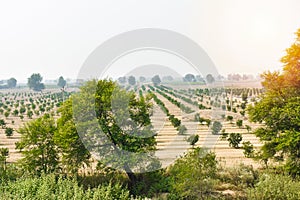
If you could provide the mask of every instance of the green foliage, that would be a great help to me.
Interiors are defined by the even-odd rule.
[[[134,76],[129,76],[128,79],[128,83],[131,85],[135,85],[136,84],[136,80]]]
[[[240,120],[240,119],[236,121],[236,124],[240,129],[243,125],[243,120]]]
[[[230,133],[228,140],[229,142],[229,146],[236,148],[239,148],[239,145],[242,140],[242,135],[239,133]]]
[[[245,125],[246,130],[247,128],[248,133],[252,130],[251,126],[247,125]]]
[[[160,164],[153,153],[156,143],[150,120],[150,113],[152,105],[149,97],[145,98],[136,98],[135,93],[126,91],[118,87],[116,83],[110,80],[101,80],[97,81],[93,80],[86,83],[81,89],[79,94],[73,96],[75,104],[73,102],[73,112],[80,120],[76,125],[77,130],[82,130],[83,133],[88,133],[89,138],[84,134],[79,136],[84,137],[86,148],[98,154],[102,163],[111,165],[111,167],[125,170],[132,185],[135,183],[136,177],[132,169],[138,169],[141,171],[147,171]],[[95,140],[103,141],[104,135],[108,143],[104,145],[95,145]],[[101,128],[100,134],[91,124],[96,122]],[[91,116],[86,114],[95,112],[95,118],[91,119]],[[124,151],[131,152],[135,152],[124,155]]]
[[[9,153],[9,149],[7,148],[0,148],[0,162],[5,164],[6,162],[6,158],[8,157]]]
[[[170,196],[177,196],[178,199],[200,199],[209,196],[209,194],[213,192],[214,179],[216,175],[217,171],[217,164],[216,157],[214,153],[209,153],[205,150],[200,148],[195,148],[184,156],[176,160],[174,164],[169,168],[169,173],[171,180],[171,186],[172,190]]]
[[[238,165],[231,168],[221,168],[219,171],[218,175],[218,179],[223,183],[225,183],[231,187],[228,188],[230,188],[241,191],[250,187],[252,187],[258,182],[259,176],[259,171],[255,170],[253,166],[249,166],[242,164]]]
[[[44,89],[45,87],[43,83],[41,83],[43,78],[42,77],[39,73],[35,73],[31,75],[28,79],[28,83],[27,83],[30,89],[33,89],[35,91],[40,91]]]
[[[228,133],[226,133],[226,129],[222,129],[222,133],[221,131],[222,137],[221,138],[222,140],[226,140],[228,136]]]
[[[76,128],[73,117],[72,102],[72,97],[64,102],[62,106],[59,110],[61,116],[57,121],[58,130],[54,134],[54,141],[58,148],[58,150],[61,155],[61,167],[64,172],[73,174],[78,172],[79,168],[85,165],[89,165],[90,154],[83,144],[79,135]]]
[[[6,124],[7,123],[3,120],[5,119],[0,119],[0,126],[3,128],[5,128]]]
[[[64,88],[66,85],[66,81],[61,75],[58,80],[58,81],[57,85],[62,88]]]
[[[8,127],[5,129],[5,133],[7,137],[9,137],[13,135],[13,130],[14,132],[13,128]]]
[[[198,113],[196,113],[194,117],[194,121],[197,122],[199,122],[200,118],[200,114]]]
[[[21,166],[24,170],[35,174],[48,173],[52,172],[56,170],[58,166],[58,158],[57,149],[54,142],[53,138],[54,134],[57,130],[57,128],[54,119],[48,115],[44,115],[44,116],[35,120],[29,121],[31,122],[26,123],[24,127],[19,129],[19,133],[21,134],[21,139],[18,145],[18,149],[22,149],[23,158],[19,161]]]
[[[151,79],[154,85],[157,85],[161,83],[161,79],[160,79],[159,75],[155,75],[155,76],[151,78],[153,79]]]
[[[180,125],[178,128],[177,126],[178,134],[183,135],[185,132],[186,134],[187,129],[185,125]]]
[[[243,100],[246,104],[247,101],[248,95],[246,92],[243,92],[242,95],[242,102]]]
[[[244,149],[244,152],[243,152],[245,156],[245,157],[250,158],[254,156],[254,148],[250,141],[245,142],[241,143],[243,144],[242,148]]]
[[[8,112],[7,110],[4,114],[4,115],[7,119],[10,114],[9,110]]]
[[[279,155],[285,160],[285,170],[294,176],[300,175],[299,171],[300,167],[300,120],[299,116],[300,110],[300,78],[299,80],[300,74],[299,66],[300,50],[299,44],[300,38],[300,28],[297,33],[297,37],[295,43],[287,50],[287,54],[281,60],[284,65],[283,72],[265,72],[262,76],[263,80],[262,84],[265,88],[266,92],[262,99],[253,106],[250,106],[248,110],[249,112],[250,120],[257,122],[264,122],[265,127],[255,131],[255,134],[265,143],[261,150],[259,156],[266,164],[269,159],[278,160],[276,157]]]
[[[231,122],[232,122],[233,118],[233,116],[227,116],[227,118],[226,119]]]
[[[221,122],[217,121],[214,121],[212,127],[212,132],[213,134],[217,134],[222,130],[222,126]]]
[[[8,88],[12,88],[16,87],[17,83],[17,80],[15,78],[11,78],[7,80],[7,86]]]
[[[137,180],[135,185],[134,186],[130,191],[133,195],[138,196],[146,197],[148,198],[152,198],[156,196],[161,193],[165,193],[170,191],[170,179],[166,174],[165,170],[161,169],[156,171],[137,174]]]
[[[254,188],[249,188],[247,191],[247,199],[252,200],[262,200],[266,199],[279,200],[296,200],[300,199],[300,182],[296,182],[290,177],[282,175],[270,174],[266,174],[261,177],[259,182],[256,184]]]
[[[198,142],[199,138],[199,135],[195,134],[196,135],[191,135],[187,140],[187,142],[191,143],[189,144],[193,146]]]
[[[7,183],[1,185],[0,196],[4,199],[22,199],[27,200],[47,199],[51,200],[62,199],[80,199],[82,200],[87,199],[124,200],[130,199],[130,195],[128,190],[124,188],[119,184],[114,184],[110,183],[107,185],[100,185],[96,188],[84,190],[82,186],[80,186],[75,178],[65,178],[61,176],[57,177],[52,174],[50,175],[44,175],[39,178],[31,178],[19,179],[16,181],[10,181]]]

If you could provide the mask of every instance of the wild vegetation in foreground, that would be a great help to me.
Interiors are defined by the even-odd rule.
[[[160,199],[300,199],[300,77],[300,29],[296,41],[287,51],[287,55],[281,60],[284,64],[283,72],[267,72],[262,75],[265,92],[259,101],[248,107],[247,111],[252,121],[263,123],[264,126],[253,131],[263,142],[262,148],[258,150],[252,149],[250,143],[244,143],[244,148],[248,156],[264,162],[264,169],[255,169],[250,166],[241,165],[234,168],[224,168],[219,165],[215,153],[194,146],[195,142],[195,137],[189,141],[193,144],[190,151],[180,158],[167,168],[143,173],[136,173],[137,169],[147,171],[158,168],[160,164],[156,158],[151,152],[156,149],[156,141],[150,126],[151,105],[150,100],[155,97],[154,90],[150,91],[150,95],[143,96],[143,92],[137,97],[136,93],[127,91],[118,87],[116,83],[109,80],[91,81],[87,83],[81,88],[81,92],[73,95],[60,106],[59,110],[60,114],[58,119],[54,119],[54,114],[47,113],[36,119],[31,120],[18,130],[21,135],[21,139],[17,145],[23,156],[16,164],[7,163],[8,149],[1,147],[0,162],[0,198],[5,199],[143,199],[147,198]],[[100,159],[94,171],[82,170],[93,164],[90,153],[87,149],[96,146],[93,142],[99,139],[94,129],[85,123],[75,124],[73,114],[88,122],[90,116],[84,114],[84,110],[89,109],[91,105],[95,106],[95,116],[102,129],[103,133],[114,144],[108,148],[104,144],[101,152],[108,156],[101,156],[98,148],[92,149],[93,153],[99,153]],[[160,94],[189,114],[192,110],[180,104],[166,88],[159,87]],[[156,101],[161,107],[179,131],[183,129],[180,120],[170,114],[164,103],[157,98]],[[88,141],[88,145],[84,145],[77,131],[82,129],[87,130],[92,141]],[[228,140],[233,147],[239,147],[240,135],[236,134],[230,134]],[[137,154],[130,155],[129,159],[125,159],[117,147]],[[216,122],[213,131],[218,135],[222,128],[220,124]],[[114,105],[118,112],[112,112],[112,97],[117,97]],[[90,95],[95,95],[93,105],[89,100]],[[115,170],[119,165],[123,166],[124,171]],[[123,109],[129,111],[129,115],[123,116]],[[242,121],[237,121],[236,126],[243,126]],[[145,137],[133,137],[137,133]],[[91,92],[91,88],[96,88],[96,93]],[[144,153],[142,157],[137,157],[138,153]],[[54,102],[47,105],[54,108]],[[7,131],[6,135],[11,136],[11,131]],[[72,104],[73,99],[80,104]],[[110,163],[112,167],[107,167],[106,163]],[[123,103],[128,100],[129,106]],[[206,118],[206,124],[211,123]],[[199,120],[201,116],[194,116]],[[26,110],[26,106],[20,103]],[[210,105],[202,105],[202,108]]]

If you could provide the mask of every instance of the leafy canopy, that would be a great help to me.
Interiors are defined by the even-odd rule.
[[[265,93],[260,101],[248,109],[251,121],[264,123],[266,126],[255,131],[256,135],[262,139],[265,143],[260,152],[259,157],[266,162],[270,159],[277,158],[273,160],[285,160],[285,169],[294,176],[300,175],[300,104],[300,28],[296,34],[297,37],[295,42],[286,51],[286,55],[281,60],[284,65],[283,72],[266,72],[262,74],[263,81],[262,83],[265,89]]]

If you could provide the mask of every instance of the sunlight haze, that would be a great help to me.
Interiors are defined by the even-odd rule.
[[[19,82],[24,81],[33,73],[40,73],[46,79],[56,79],[60,76],[75,79],[83,62],[95,48],[108,39],[123,32],[141,28],[158,28],[171,30],[185,35],[195,41],[205,50],[216,66],[220,74],[225,75],[232,73],[251,74],[256,75],[268,69],[273,70],[279,70],[281,66],[280,59],[285,53],[285,49],[289,47],[295,38],[294,33],[300,26],[300,1],[296,0],[281,1],[277,0],[273,1],[267,0],[263,1],[219,0],[206,1],[193,0],[181,1],[177,0],[161,1],[157,0],[147,1],[135,0],[115,1],[37,1],[30,0],[26,1],[2,1],[0,8],[0,65],[1,71],[0,80],[15,77]]]

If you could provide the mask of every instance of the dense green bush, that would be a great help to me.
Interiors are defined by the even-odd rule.
[[[31,178],[19,179],[16,181],[10,181],[6,183],[2,183],[1,187],[0,194],[1,199],[20,199],[24,200],[45,199],[51,200],[54,199],[78,199],[82,200],[87,199],[103,199],[107,200],[124,199],[130,199],[130,195],[128,190],[123,188],[120,184],[115,184],[113,185],[110,183],[106,185],[101,185],[96,188],[84,190],[82,186],[79,186],[77,180],[73,178],[64,178],[61,176],[57,177],[53,174],[48,175],[43,175],[39,178]]]
[[[229,146],[236,148],[239,148],[239,144],[242,140],[242,135],[239,133],[230,133],[228,140],[229,142]]]
[[[217,172],[217,164],[216,157],[214,153],[210,153],[203,149],[199,148],[195,148],[184,156],[176,160],[174,164],[170,167],[169,172],[171,180],[171,193],[169,198],[174,199],[199,199],[204,198],[210,196],[214,189],[215,177]]]
[[[261,180],[255,185],[255,187],[247,190],[247,196],[249,200],[263,200],[267,199],[274,200],[296,200],[300,199],[300,182],[298,182],[294,181],[291,177],[282,175],[268,174],[264,174],[266,175],[261,176]]]

